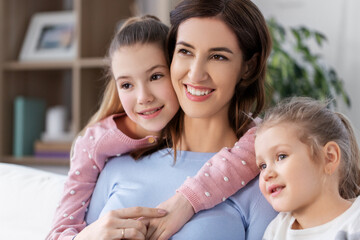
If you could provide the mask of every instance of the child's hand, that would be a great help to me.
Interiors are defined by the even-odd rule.
[[[180,193],[176,193],[174,196],[157,206],[159,208],[163,209],[167,211],[167,215],[163,217],[159,218],[154,218],[149,221],[148,232],[147,230],[146,239],[153,240],[166,240],[182,228],[184,224],[188,222],[194,214],[194,210],[192,206],[186,198]]]

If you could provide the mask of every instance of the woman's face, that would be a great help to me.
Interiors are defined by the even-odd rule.
[[[138,125],[138,127],[148,132],[158,132],[164,128],[166,124],[170,121],[177,111],[179,107],[176,96],[171,85],[169,69],[163,50],[156,43],[150,43],[146,44],[138,44],[121,47],[114,54],[112,60],[112,69],[116,83],[120,100],[125,111],[129,118]]]
[[[191,18],[181,23],[178,29],[176,44],[171,66],[171,77],[173,86],[179,101],[180,105],[187,116],[195,118],[208,118],[216,116],[227,116],[231,98],[233,97],[236,85],[240,80],[242,74],[245,70],[242,58],[243,56],[235,34],[222,20],[215,18]]]

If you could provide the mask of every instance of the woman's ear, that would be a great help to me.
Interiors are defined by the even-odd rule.
[[[256,68],[257,67],[259,54],[257,53],[255,53],[249,60],[244,63],[244,68],[242,72],[242,79],[246,80],[252,75]]]
[[[327,143],[323,148],[325,163],[324,170],[327,175],[332,175],[336,170],[339,167],[341,159],[341,151],[339,146],[336,142],[332,141],[331,141]]]

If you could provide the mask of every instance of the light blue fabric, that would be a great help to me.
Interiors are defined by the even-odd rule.
[[[215,153],[201,153],[181,151],[178,156],[176,164],[173,164],[173,159],[168,149],[164,149],[136,161],[128,155],[114,158],[108,162],[100,175],[92,197],[86,219],[89,225],[105,213],[114,209],[136,206],[156,207],[158,204],[172,196],[177,188],[184,182],[187,176],[194,176],[197,172]],[[258,179],[256,178],[245,187],[229,198],[224,202],[211,209],[202,211],[195,215],[172,239],[195,239],[199,240],[220,239],[247,239],[252,240],[261,239],[264,232],[268,224],[277,214],[267,202],[260,192],[258,185]]]

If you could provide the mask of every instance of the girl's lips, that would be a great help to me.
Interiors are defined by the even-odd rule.
[[[204,101],[210,97],[215,90],[213,89],[208,88],[200,87],[193,86],[189,84],[184,84],[184,90],[186,95],[189,100],[199,102]]]
[[[150,119],[154,118],[159,115],[162,110],[164,106],[163,106],[156,108],[148,109],[138,112],[138,114],[142,117],[146,119]]]
[[[273,197],[275,197],[279,195],[285,187],[286,186],[276,185],[271,185],[268,189],[268,193]]]

